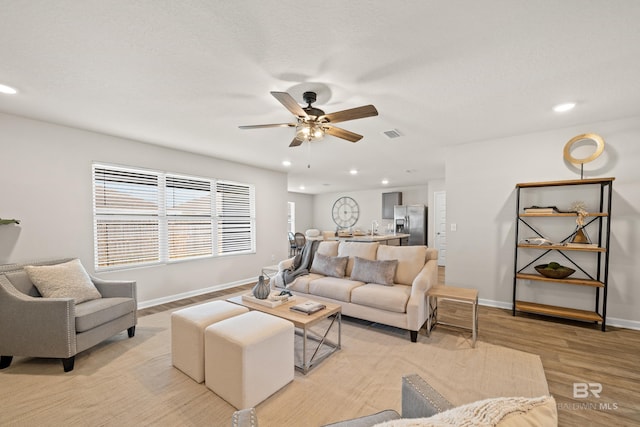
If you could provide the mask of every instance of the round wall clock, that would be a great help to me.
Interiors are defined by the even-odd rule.
[[[352,227],[358,221],[359,215],[359,207],[356,201],[350,197],[344,196],[337,199],[334,204],[332,210],[332,214],[333,220],[339,227],[344,228]]]

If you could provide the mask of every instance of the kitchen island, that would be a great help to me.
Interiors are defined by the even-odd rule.
[[[379,242],[383,244],[389,244],[391,243],[399,246],[406,245],[410,234],[402,233],[392,233],[388,234],[375,234],[372,236],[371,234],[363,235],[340,235],[336,237],[331,237],[326,240],[341,240],[351,242]]]

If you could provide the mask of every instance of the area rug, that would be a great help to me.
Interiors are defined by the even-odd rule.
[[[472,349],[466,334],[436,329],[430,337],[420,333],[417,344],[410,342],[408,332],[352,319],[344,319],[342,326],[342,349],[325,360],[305,375],[296,372],[294,381],[256,407],[260,426],[315,426],[390,409],[401,411],[401,377],[417,372],[455,405],[493,396],[537,396],[549,393],[539,356],[480,342]],[[170,311],[140,318],[135,337],[128,340],[126,331],[77,356],[74,371],[65,374],[58,360],[15,357],[11,367],[0,372],[0,426],[227,426],[235,409],[201,384],[196,383],[171,365],[170,342]]]

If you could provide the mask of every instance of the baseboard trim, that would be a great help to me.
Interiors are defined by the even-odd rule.
[[[182,293],[146,301],[138,302],[138,310],[144,309],[164,304],[209,293],[239,286],[254,282],[258,280],[258,277],[254,277],[227,283]]]
[[[607,317],[607,325],[612,326],[629,329],[636,330],[640,330],[640,321],[631,320]],[[512,309],[512,303],[483,299],[479,299],[478,304],[480,305],[498,308],[510,310]]]

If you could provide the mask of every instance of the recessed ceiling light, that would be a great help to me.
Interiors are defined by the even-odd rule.
[[[291,166],[291,162],[287,160],[283,160],[285,161],[282,161],[282,165],[286,167],[287,167]]]
[[[576,105],[576,103],[572,102],[569,102],[560,104],[554,106],[553,109],[556,112],[566,112],[572,110]]]
[[[0,93],[13,95],[17,93],[17,90],[9,86],[2,84],[0,84]]]
[[[386,185],[390,182],[386,179],[383,179],[382,182],[383,185]]]
[[[359,172],[355,169],[352,169],[349,171],[351,175],[357,175],[358,173]]]
[[[304,185],[303,185],[299,186],[300,191],[301,190],[304,190],[305,189]]]

